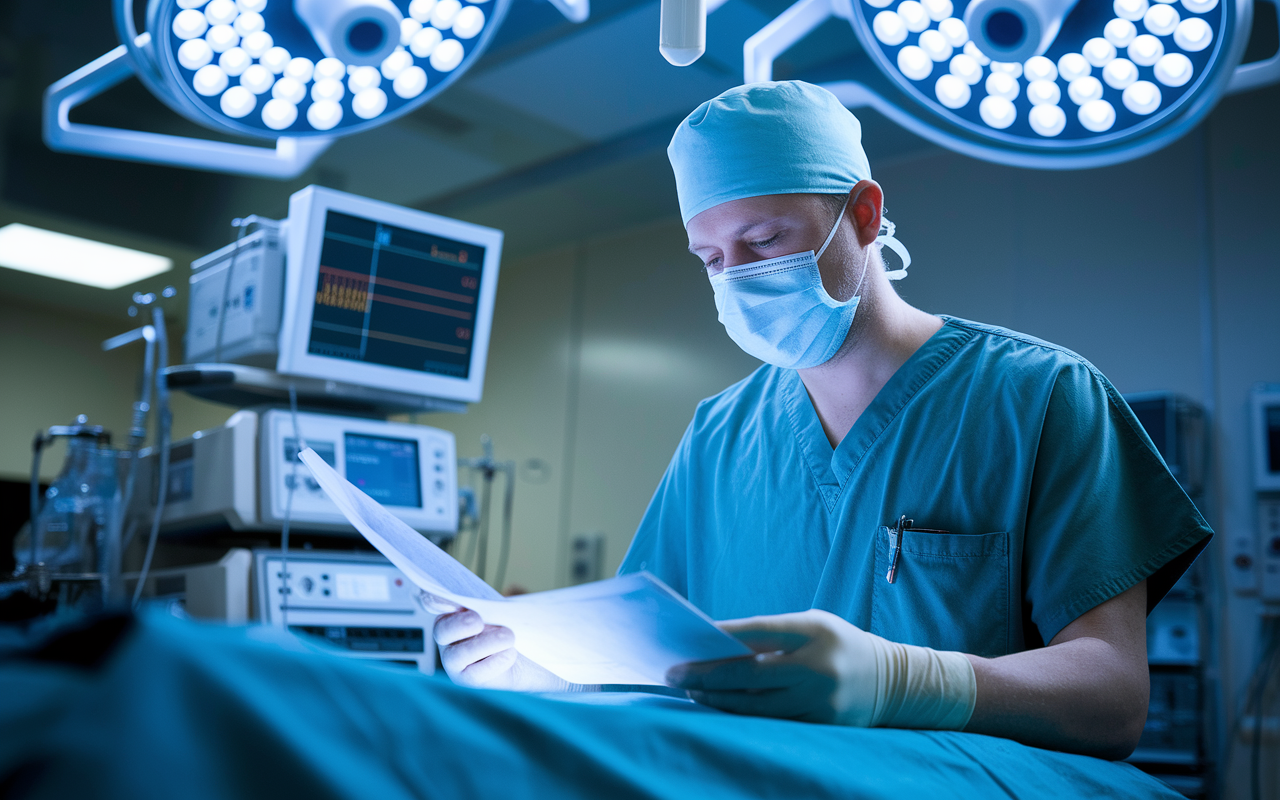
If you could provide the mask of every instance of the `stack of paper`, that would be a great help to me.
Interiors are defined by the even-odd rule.
[[[343,478],[310,448],[299,456],[344,515],[384,556],[427,593],[478,612],[487,623],[509,627],[515,633],[516,647],[524,655],[567,681],[585,684],[663,684],[667,669],[681,663],[751,655],[749,647],[718,629],[709,618],[651,574],[642,572],[569,588],[505,598],[469,570]]]

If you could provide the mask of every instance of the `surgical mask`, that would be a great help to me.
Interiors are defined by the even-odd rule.
[[[834,300],[823,287],[818,261],[832,241],[844,214],[843,209],[820,249],[731,267],[710,278],[720,321],[732,339],[747,353],[769,364],[789,369],[806,369],[826,363],[837,353],[848,335],[860,298],[859,293],[870,258],[866,261],[853,297],[843,302]],[[893,236],[894,225],[886,220],[877,241],[893,249],[903,260],[903,267],[887,274],[891,280],[904,278],[911,259],[906,250]]]

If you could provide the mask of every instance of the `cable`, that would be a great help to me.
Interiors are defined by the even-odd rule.
[[[140,458],[140,452],[146,437],[146,425],[151,406],[151,392],[154,384],[156,335],[154,326],[144,326],[141,330],[145,346],[144,351],[144,362],[141,392],[139,398],[135,403],[128,443],[129,463],[118,516],[122,529],[124,517],[128,515],[135,489],[137,463]],[[122,556],[132,541],[136,526],[131,528],[127,538],[122,535],[120,548]]]
[[[478,545],[478,551],[476,573],[483,581],[485,577],[487,549],[489,534],[490,514],[493,478],[494,474],[492,466],[488,465],[483,470],[483,490],[477,535]]]
[[[169,407],[169,393],[164,371],[168,364],[168,343],[163,311],[160,307],[154,307],[153,311],[156,345],[156,356],[159,367],[153,373],[157,404],[157,433],[159,452],[159,483],[157,501],[145,556],[135,588],[132,605],[135,609],[140,602],[148,572],[153,558],[167,495],[170,454],[171,415]]]
[[[29,526],[31,546],[31,560],[29,570],[34,571],[39,561],[39,552],[37,536],[37,519],[39,511],[39,473],[42,450],[45,444],[44,431],[38,431],[33,444],[33,456],[32,475],[30,485],[30,515]]]
[[[470,528],[471,536],[468,541],[468,545],[465,557],[463,559],[463,564],[473,564],[480,532],[478,508],[479,508],[479,498],[476,490],[472,488],[472,508],[476,513],[471,516]],[[473,479],[476,472],[474,468],[469,467]]]
[[[515,471],[515,462],[508,462],[501,467],[506,477],[506,489],[504,499],[502,539],[495,583],[495,587],[501,592],[505,580],[511,541]]]
[[[221,354],[225,323],[230,297],[230,292],[234,271],[240,250],[242,239],[249,224],[244,220],[238,218],[232,221],[232,226],[237,228],[237,236],[225,279],[219,311],[215,338],[214,355],[214,363],[221,363]]]
[[[257,215],[250,215],[246,217],[233,219],[231,225],[237,229],[235,243],[224,284],[215,337],[214,356],[214,363],[221,363],[222,346],[224,331],[225,318],[229,307],[231,287],[235,268],[242,246],[242,241],[250,225],[257,224],[262,228],[268,223],[276,223],[276,221],[258,217]]]
[[[294,436],[294,456],[291,460],[291,472],[287,487],[285,510],[281,538],[282,562],[281,571],[282,587],[282,598],[281,617],[282,625],[287,631],[288,627],[287,619],[290,591],[289,585],[288,556],[292,504],[297,482],[297,467],[301,453],[307,446],[300,432],[297,403],[296,385],[290,380],[289,391],[291,420]]]

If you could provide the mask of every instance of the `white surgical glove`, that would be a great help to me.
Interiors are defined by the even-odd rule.
[[[590,688],[567,682],[516,651],[514,633],[506,627],[486,624],[475,611],[444,604],[453,610],[438,617],[432,633],[439,647],[443,666],[452,681],[462,686],[533,692],[568,692],[583,691]],[[440,602],[423,601],[425,606],[434,611],[442,610]]]
[[[953,730],[964,729],[973,711],[977,685],[971,663],[964,654],[895,643],[862,630],[829,612],[815,609],[805,612],[719,622],[719,626],[757,651],[754,656],[676,666],[667,674],[669,684],[687,690],[693,700],[731,712],[855,726]]]

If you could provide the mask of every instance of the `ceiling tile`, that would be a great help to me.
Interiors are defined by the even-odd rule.
[[[426,196],[433,196],[494,175],[501,171],[501,165],[450,146],[403,126],[386,125],[355,136],[340,139],[319,159],[318,166],[342,173],[344,190],[394,203],[410,204]]]
[[[688,111],[738,82],[738,78],[694,65],[683,69],[669,65],[658,52],[659,4],[651,3],[598,24],[547,47],[505,63],[467,81],[470,90],[487,95],[591,140],[604,140],[637,127]]]

